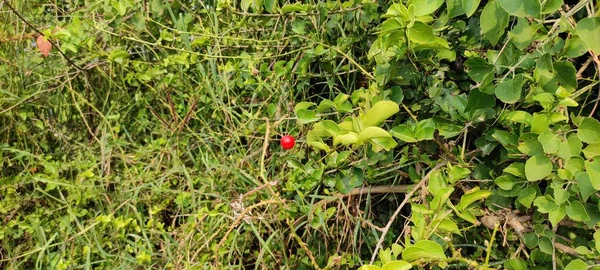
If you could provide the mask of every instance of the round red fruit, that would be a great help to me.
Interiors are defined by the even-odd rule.
[[[295,145],[295,138],[289,135],[286,135],[282,137],[280,143],[283,149],[287,150],[292,149]]]

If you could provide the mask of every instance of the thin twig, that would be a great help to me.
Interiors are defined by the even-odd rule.
[[[7,0],[3,0],[4,4],[6,4],[11,11],[22,21],[40,35],[45,36],[42,32],[30,23],[14,8],[10,5]],[[49,39],[47,39],[58,52],[73,66],[79,70],[83,71],[86,70],[82,68],[78,65],[73,62],[59,47],[56,43]]]
[[[409,192],[393,214],[390,218],[384,229],[376,246],[371,259],[370,264],[373,264],[380,248],[384,240],[387,233],[401,210],[417,191],[424,187],[428,181],[432,173],[439,169],[447,164],[445,160],[441,160],[443,161],[439,163],[432,169],[431,169],[423,179]]]

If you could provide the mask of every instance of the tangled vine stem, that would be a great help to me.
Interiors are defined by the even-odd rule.
[[[388,222],[384,228],[379,240],[376,246],[369,264],[373,264],[375,260],[387,233],[391,227],[392,223],[393,223],[403,207],[404,207],[416,192],[425,186],[433,172],[437,171],[439,169],[447,164],[447,160],[442,160],[442,162],[438,163],[435,167],[428,172],[426,176],[422,178],[422,180],[407,193],[404,199],[390,218]]]

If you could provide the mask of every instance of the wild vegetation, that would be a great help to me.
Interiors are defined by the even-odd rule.
[[[1,0],[0,5],[0,152],[0,268],[9,269],[431,269],[600,269],[600,95],[600,7],[595,0],[377,0],[320,1],[252,0],[67,0],[39,1]]]

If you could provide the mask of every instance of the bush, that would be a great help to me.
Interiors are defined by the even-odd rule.
[[[90,2],[71,0],[48,4],[42,1],[4,1],[0,71],[5,79],[0,85],[0,214],[0,267],[8,269],[141,268],[195,269],[254,268],[328,269],[339,268],[387,269],[434,268],[583,269],[600,264],[600,160],[600,124],[597,111],[600,68],[600,21],[594,1],[522,0],[303,1],[163,1],[114,0]],[[288,134],[296,136],[296,148],[283,151],[278,139]]]

